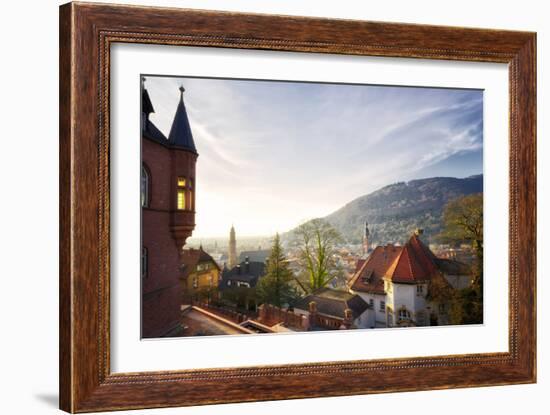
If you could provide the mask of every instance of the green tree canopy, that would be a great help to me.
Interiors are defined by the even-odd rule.
[[[441,241],[452,243],[470,242],[476,254],[476,261],[473,271],[474,282],[472,286],[454,292],[451,303],[450,318],[452,324],[465,324],[482,323],[483,319],[483,193],[460,197],[449,202],[446,206],[443,213],[443,229],[440,237]]]
[[[270,255],[267,260],[266,274],[259,280],[256,291],[259,302],[268,303],[280,307],[290,304],[295,299],[297,295],[292,283],[294,279],[293,273],[289,268],[288,262],[284,255],[280,240],[279,234],[275,234]]]
[[[447,203],[444,209],[443,216],[443,229],[441,235],[442,240],[450,242],[471,242],[475,250],[483,251],[483,194],[479,193],[457,198]]]
[[[342,271],[335,260],[336,246],[342,239],[338,231],[334,228],[326,221],[322,219],[314,219],[301,225],[296,229],[295,234],[299,248],[299,263],[303,275],[309,284],[309,289],[312,291],[325,286],[332,280],[341,276]]]
[[[477,259],[475,270],[474,280],[482,296],[483,264],[483,194],[479,193],[460,197],[449,202],[444,209],[443,218],[443,229],[441,235],[441,239],[451,243],[470,242],[476,254]]]

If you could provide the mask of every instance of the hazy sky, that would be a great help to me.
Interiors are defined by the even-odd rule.
[[[145,81],[155,110],[150,119],[168,136],[180,94],[178,88],[183,84],[185,88],[184,98],[199,157],[197,163],[196,228],[192,237],[226,236],[233,223],[238,235],[267,235],[287,231],[307,219],[327,215],[355,198],[394,182],[434,176],[462,177],[482,173],[483,115],[483,91],[379,86],[150,77]]]

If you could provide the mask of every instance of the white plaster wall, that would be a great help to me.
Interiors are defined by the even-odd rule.
[[[392,293],[391,297],[388,295],[389,298],[391,298],[391,306],[394,312],[395,321],[397,322],[398,310],[404,307],[411,313],[411,318],[416,311],[416,285],[406,284],[401,284],[391,283],[392,289]]]
[[[385,301],[387,306],[386,295],[375,294],[356,291],[350,290],[351,293],[359,295],[363,300],[369,304],[372,299],[373,303],[373,308],[369,318],[373,320],[371,325],[378,327],[385,327],[386,323],[386,315],[385,310],[383,311],[380,310],[380,302]]]

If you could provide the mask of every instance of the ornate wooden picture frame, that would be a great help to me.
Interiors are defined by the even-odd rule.
[[[60,7],[60,408],[69,412],[83,412],[253,401],[527,383],[536,381],[536,86],[536,33],[340,20],[97,4],[71,3]],[[110,369],[110,239],[109,146],[110,47],[116,43],[129,43],[286,51],[505,63],[509,65],[510,222],[509,265],[509,352],[392,359],[294,364],[273,366],[133,373],[112,373]]]

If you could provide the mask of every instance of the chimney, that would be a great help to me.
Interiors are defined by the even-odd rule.
[[[237,266],[237,273],[240,274],[241,274],[241,267],[239,263]]]
[[[245,270],[248,274],[250,271],[250,267],[249,258],[247,255],[245,258]]]
[[[417,236],[421,236],[424,232],[425,231],[421,228],[416,228],[414,232],[415,235]]]

